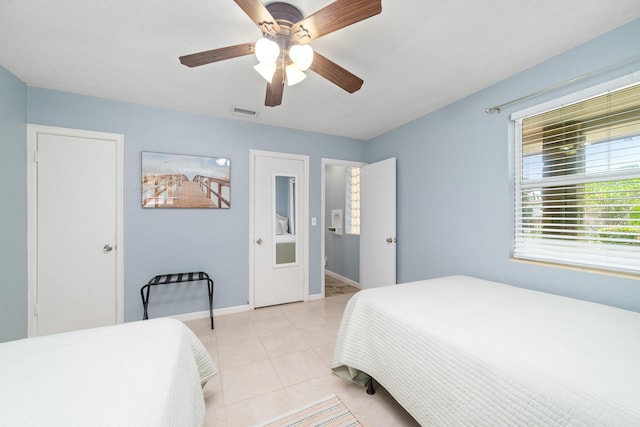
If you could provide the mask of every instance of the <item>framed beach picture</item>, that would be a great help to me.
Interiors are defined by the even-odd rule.
[[[230,208],[230,159],[221,157],[211,157],[151,152],[142,152],[142,208],[197,208],[226,209]]]

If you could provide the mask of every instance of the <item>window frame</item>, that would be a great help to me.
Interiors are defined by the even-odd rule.
[[[357,212],[357,220],[358,224],[354,225],[354,211],[352,201],[353,186],[354,188],[352,170],[357,169],[359,170],[357,187],[358,185],[358,194],[360,194],[360,189],[361,181],[360,181],[362,166],[347,166],[345,169],[345,229],[345,234],[360,236],[360,200],[358,197],[358,205],[356,210]],[[357,231],[353,229],[357,227]]]
[[[544,188],[556,184],[565,186],[627,179],[640,177],[640,172],[637,168],[626,171],[619,170],[574,176],[567,175],[528,180],[523,184],[523,136],[522,121],[526,118],[534,116],[593,98],[633,85],[640,83],[640,71],[596,85],[513,113],[510,117],[513,128],[514,163],[512,180],[514,201],[511,256],[512,259],[546,263],[552,265],[570,266],[598,270],[605,270],[636,275],[640,274],[639,270],[616,266],[614,262],[611,266],[604,266],[596,259],[589,259],[589,255],[577,262],[552,256],[551,251],[538,255],[531,255],[529,248],[537,243],[529,240],[526,246],[527,251],[524,255],[515,253],[518,246],[518,239],[527,239],[519,229],[518,220],[524,218],[523,214],[524,210],[523,194],[526,188]],[[628,252],[636,252],[635,247],[631,247]],[[592,250],[596,253],[597,247],[595,243]]]

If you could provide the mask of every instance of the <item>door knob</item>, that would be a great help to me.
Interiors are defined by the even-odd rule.
[[[260,238],[256,240],[256,243],[259,245],[263,244],[262,243],[262,239]]]
[[[103,248],[104,252],[109,252],[113,250],[113,246],[110,244],[105,244]]]
[[[395,240],[397,239],[393,238],[390,237],[386,239],[386,242],[389,243],[394,243],[397,241]]]

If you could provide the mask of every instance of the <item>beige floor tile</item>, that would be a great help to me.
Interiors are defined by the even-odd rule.
[[[325,317],[323,311],[315,310],[317,311],[308,311],[304,313],[299,313],[287,315],[288,320],[292,323],[295,328],[299,329],[304,328],[315,325],[326,323]]]
[[[267,336],[262,338],[267,353],[271,358],[280,356],[284,354],[312,348],[307,342],[299,331],[295,330],[279,334]]]
[[[339,323],[335,322],[326,323],[326,322],[299,329],[299,331],[311,346],[313,346],[330,343],[334,343],[337,337],[337,334]]]
[[[295,330],[294,327],[290,321],[281,313],[279,313],[279,317],[274,317],[268,321],[262,320],[258,320],[254,319],[253,323],[258,335],[263,337],[265,336],[276,335]]]
[[[308,349],[297,352],[285,354],[281,356],[272,358],[273,365],[283,386],[286,387],[325,375],[330,372],[322,361],[318,357],[313,349]]]
[[[284,315],[281,310],[279,306],[272,306],[268,307],[264,307],[258,308],[249,312],[250,317],[254,322],[259,321],[268,321],[282,318]]]
[[[331,369],[332,365],[333,358],[335,346],[335,342],[331,342],[326,344],[315,346],[313,348],[320,360],[324,363],[327,368]]]
[[[285,389],[290,400],[294,403],[296,407],[301,407],[307,404],[321,399],[327,396],[334,394],[340,397],[344,393],[343,391],[347,385],[346,381],[330,373],[320,377],[312,379],[290,386]]]
[[[252,322],[248,321],[249,322],[240,323],[234,326],[220,326],[216,331],[216,338],[218,345],[227,344],[251,339],[258,338],[257,332]]]
[[[268,357],[261,339],[259,338],[255,338],[251,339],[227,344],[220,344],[218,348],[219,365],[220,369],[232,368],[246,365],[268,359]]]
[[[207,345],[211,344],[215,347],[217,344],[217,337],[215,331],[214,331],[208,330],[210,331],[206,331],[203,333],[196,333],[196,335],[200,340],[203,344]]]
[[[244,311],[242,312],[234,313],[215,317],[215,328],[216,332],[220,327],[231,327],[251,322],[251,311]]]
[[[341,306],[337,306],[327,307],[325,311],[324,317],[326,321],[330,322],[334,322],[338,323],[342,320],[342,316],[344,311],[344,306],[340,305]]]
[[[323,300],[318,300],[320,301],[314,301],[312,302],[316,304],[308,307],[308,312],[317,314],[321,317],[325,317],[328,312],[334,310],[336,307],[329,305]]]
[[[225,369],[221,374],[222,393],[224,398],[225,405],[227,405],[281,389],[282,386],[278,376],[270,360],[262,361],[238,367]]]
[[[252,426],[260,422],[263,422],[286,413],[293,408],[290,403],[286,392],[282,389],[269,393],[229,405],[226,409],[227,415],[227,425],[230,427],[247,427]]]
[[[370,426],[418,427],[419,425],[393,398],[388,392],[378,385],[375,394],[371,396],[366,394],[364,388],[360,387],[360,394],[354,393],[355,390],[351,390],[344,395],[343,402],[363,425]]]
[[[200,337],[208,333],[213,333],[216,329],[211,330],[210,320],[207,316],[206,318],[195,319],[193,320],[185,321],[184,324],[191,329],[194,333]]]
[[[226,420],[226,413],[224,405],[219,407],[211,408],[207,407],[207,409],[203,426],[206,427],[225,427],[230,426]]]
[[[208,408],[224,407],[224,401],[222,392],[221,379],[220,375],[218,375],[213,378],[209,380],[203,388],[203,392],[207,409]]]
[[[280,305],[278,306],[279,310],[284,314],[288,316],[297,314],[306,313],[310,310],[309,302],[306,303],[302,302],[294,303]]]

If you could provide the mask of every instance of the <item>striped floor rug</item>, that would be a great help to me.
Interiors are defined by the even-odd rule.
[[[351,413],[336,395],[330,395],[318,401],[266,422],[257,426],[264,427],[343,427],[362,426]]]

